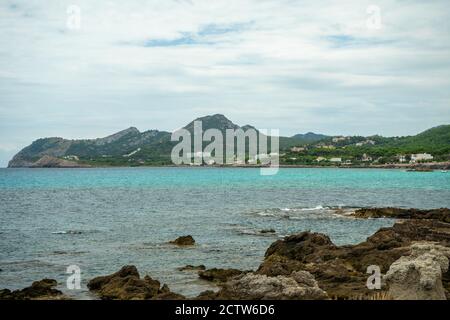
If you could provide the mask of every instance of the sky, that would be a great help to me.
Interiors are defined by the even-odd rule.
[[[129,0],[125,1],[53,0],[1,0],[0,5],[0,167],[5,165],[15,153],[38,138],[56,136],[73,139],[102,137],[132,126],[144,131],[150,129],[172,131],[201,116],[220,113],[239,125],[250,124],[258,128],[279,129],[281,135],[287,136],[310,131],[332,135],[365,135],[380,134],[386,136],[412,135],[434,126],[450,123],[450,13],[447,0],[421,1],[406,0],[382,1],[207,0]]]

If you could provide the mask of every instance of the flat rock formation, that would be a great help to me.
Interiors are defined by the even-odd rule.
[[[413,209],[414,208],[408,209],[387,207],[385,208],[363,208],[357,210],[351,215],[358,218],[386,218],[409,219],[432,219],[450,223],[450,209],[446,208],[434,209],[427,210]]]
[[[215,295],[214,299],[243,300],[241,299],[262,300],[319,300],[328,298],[327,293],[318,287],[317,282],[309,272],[303,271],[297,271],[288,276],[275,276],[275,277],[257,274],[249,273],[242,276],[236,277],[225,283],[220,291]]]

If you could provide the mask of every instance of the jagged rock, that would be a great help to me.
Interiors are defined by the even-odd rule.
[[[255,274],[248,273],[248,274],[229,280],[217,294],[217,299],[236,299],[265,300],[269,299],[284,300],[290,299],[301,300],[308,300],[327,299],[328,297],[325,291],[321,290],[314,278],[309,272],[303,271],[297,271],[288,276],[283,276],[269,277],[265,275]]]
[[[160,282],[153,279],[148,275],[141,279],[135,266],[124,266],[122,269],[115,273],[110,275],[97,277],[89,281],[87,287],[88,285],[89,290],[93,291],[103,299],[133,300],[173,298],[185,298],[180,295],[172,294],[166,285],[160,288]]]
[[[341,299],[363,298],[373,296],[374,292],[366,288],[367,272],[367,266],[376,265],[380,267],[382,273],[386,273],[391,265],[402,256],[408,255],[412,252],[410,246],[413,241],[435,241],[444,246],[450,246],[450,224],[438,220],[412,219],[395,222],[394,227],[382,228],[363,242],[355,245],[335,246],[327,236],[322,234],[306,232],[284,238],[273,243],[266,252],[264,261],[258,269],[256,273],[270,276],[287,275],[294,271],[305,270],[313,274],[320,287],[327,292],[330,297]],[[443,275],[443,285],[447,293],[450,288],[450,271]]]
[[[229,268],[231,269],[211,268],[213,269],[208,269],[203,271],[199,271],[198,274],[200,278],[206,280],[216,282],[225,282],[229,279],[231,278],[242,274],[247,272],[249,271],[243,271],[236,269]]]
[[[259,267],[257,271],[258,274],[263,274],[269,276],[286,275],[290,275],[293,271],[300,270],[304,268],[304,264],[298,261],[282,256],[275,254],[273,254],[266,257],[263,262]]]
[[[53,279],[44,279],[42,280],[33,282],[32,285],[21,290],[10,291],[9,289],[0,290],[0,300],[46,300],[63,299],[68,298],[63,295],[62,292],[53,288],[57,285],[57,281]]]
[[[312,233],[307,231],[299,234],[288,236],[281,240],[274,242],[267,250],[265,256],[267,257],[273,254],[275,254],[302,262],[305,262],[311,259],[316,252],[325,249],[334,249],[335,245],[331,241],[329,237],[323,234],[317,233]]]
[[[169,242],[169,243],[177,245],[182,246],[194,245],[195,244],[195,240],[194,239],[191,235],[186,235],[188,236],[181,236],[174,240]]]
[[[410,219],[432,219],[450,223],[450,209],[446,208],[434,209],[428,210],[412,209],[414,208],[408,209],[387,207],[385,208],[363,208],[357,210],[351,215],[358,218],[387,218]]]
[[[403,256],[392,264],[384,278],[389,287],[389,295],[395,299],[400,300],[446,300],[446,294],[442,282],[443,273],[447,273],[449,265],[450,248],[445,247],[427,242],[420,242],[411,245],[411,255],[407,256]]]
[[[206,267],[203,265],[193,266],[195,265],[186,265],[186,266],[178,268],[179,271],[199,271],[206,270]]]

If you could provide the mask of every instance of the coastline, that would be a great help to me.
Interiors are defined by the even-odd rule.
[[[280,164],[278,168],[300,168],[323,169],[397,169],[401,170],[416,169],[446,170],[450,170],[450,161],[446,162],[434,162],[414,164],[393,164],[371,165],[366,166],[356,165],[325,166],[315,165],[292,165]],[[235,168],[254,169],[267,168],[271,166],[251,165],[200,165],[196,166],[188,165],[151,165],[129,166],[96,166],[80,164],[79,166],[74,165],[72,166],[45,166],[41,167],[35,166],[11,167],[4,167],[1,169],[39,169],[46,168],[51,169],[55,168],[60,169],[96,169],[119,168]]]

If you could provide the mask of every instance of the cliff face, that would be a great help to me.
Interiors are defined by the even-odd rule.
[[[74,161],[64,160],[66,159],[61,159],[45,155],[37,161],[30,165],[29,167],[36,168],[71,168],[90,167],[87,165],[81,165]]]
[[[80,167],[79,160],[89,160],[99,158],[115,157],[120,159],[146,145],[158,144],[161,140],[170,141],[170,133],[152,130],[141,133],[138,129],[132,127],[103,138],[80,140],[70,140],[57,137],[38,139],[15,155],[8,165],[9,168],[26,167]]]

